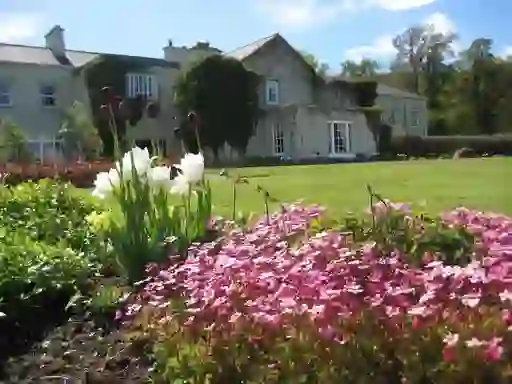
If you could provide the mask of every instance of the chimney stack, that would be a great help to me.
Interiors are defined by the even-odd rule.
[[[64,29],[60,25],[56,25],[51,28],[49,32],[45,36],[46,48],[50,49],[56,57],[66,57],[66,50],[64,38]]]

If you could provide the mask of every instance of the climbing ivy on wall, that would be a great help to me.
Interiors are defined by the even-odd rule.
[[[376,143],[379,142],[382,108],[375,103],[377,96],[377,82],[371,80],[361,79],[349,83],[356,96],[356,101],[360,111],[364,113],[370,130]]]
[[[128,124],[134,127],[142,118],[146,109],[148,117],[157,117],[159,109],[155,103],[147,103],[142,97],[128,98],[126,90],[126,75],[131,72],[144,73],[150,66],[135,58],[112,55],[103,55],[98,60],[88,64],[85,68],[85,79],[88,92],[93,119],[104,145],[104,155],[109,156],[113,155],[113,138],[109,120],[111,110],[114,115],[119,141],[123,142]]]

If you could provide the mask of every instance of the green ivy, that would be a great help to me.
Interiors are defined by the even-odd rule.
[[[132,58],[127,56],[107,55],[103,55],[98,60],[91,63],[85,68],[85,76],[93,119],[104,145],[104,154],[111,155],[113,148],[113,139],[109,125],[108,119],[102,113],[101,107],[106,101],[101,91],[105,87],[110,87],[112,94],[125,99],[126,91],[126,74],[132,72],[144,72],[149,66],[137,58]],[[116,123],[119,134],[121,137],[125,134],[127,121],[124,119],[116,118]],[[133,103],[133,100],[125,100]],[[142,118],[142,112],[138,115]]]

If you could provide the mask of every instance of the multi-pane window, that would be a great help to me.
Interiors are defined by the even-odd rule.
[[[1,82],[0,83],[0,106],[8,106],[12,105],[11,91],[10,88],[9,84]]]
[[[347,122],[334,121],[329,123],[329,127],[331,136],[331,153],[336,154],[348,153],[350,149],[350,133],[351,123]]]
[[[276,80],[270,80],[270,79],[266,81],[266,103],[270,105],[275,105],[279,104],[279,82]]]
[[[280,155],[284,153],[284,133],[279,123],[275,123],[272,130],[273,132],[273,150],[275,155]]]
[[[51,85],[42,85],[40,89],[41,104],[45,107],[52,107],[56,106],[56,91],[55,86]]]
[[[126,86],[127,96],[131,98],[136,97],[140,95],[148,99],[157,99],[158,87],[155,75],[147,74],[127,74],[126,79]]]
[[[420,124],[419,112],[420,111],[412,109],[414,110],[411,110],[411,126],[414,127],[418,127]]]

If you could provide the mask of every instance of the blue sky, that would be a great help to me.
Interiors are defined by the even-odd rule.
[[[430,22],[440,31],[452,30],[461,36],[456,48],[460,49],[478,37],[491,37],[494,41],[495,54],[512,54],[512,28],[508,27],[506,20],[512,12],[512,1],[506,0],[215,0],[88,0],[84,2],[57,0],[0,0],[0,41],[38,45],[44,44],[44,34],[55,24],[60,24],[66,31],[66,44],[69,49],[131,54],[144,56],[163,57],[162,48],[170,38],[177,45],[192,44],[199,40],[208,40],[213,45],[223,50],[229,50],[278,31],[297,48],[309,51],[336,70],[344,59],[374,58],[386,63],[393,55],[390,38],[412,24]]]

